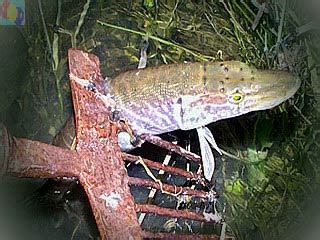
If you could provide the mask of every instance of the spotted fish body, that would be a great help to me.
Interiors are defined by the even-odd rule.
[[[127,118],[135,134],[159,134],[179,129],[186,130],[197,128],[216,121],[241,115],[249,112],[271,108],[290,98],[300,86],[300,80],[289,73],[284,71],[259,70],[237,61],[215,62],[189,63],[166,65],[125,72],[109,81],[109,90],[114,99],[122,117]]]

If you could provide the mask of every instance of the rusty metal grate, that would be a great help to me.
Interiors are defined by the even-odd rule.
[[[214,200],[216,196],[214,191],[197,190],[192,187],[177,186],[169,183],[164,183],[153,176],[150,169],[154,169],[172,174],[194,181],[203,186],[208,187],[201,174],[188,171],[126,153],[121,153],[117,144],[117,133],[120,128],[119,124],[110,121],[110,111],[94,97],[93,93],[80,87],[74,82],[74,78],[93,80],[99,86],[103,80],[100,73],[98,57],[76,50],[69,50],[69,65],[75,115],[77,146],[75,150],[71,150],[26,139],[13,138],[9,137],[4,126],[1,126],[1,141],[5,147],[5,160],[0,164],[2,173],[23,177],[51,178],[62,177],[76,177],[84,188],[87,195],[102,239],[134,239],[151,238],[190,239],[230,239],[232,238],[215,235],[203,235],[199,234],[179,235],[172,233],[154,232],[142,230],[139,224],[137,214],[151,213],[156,215],[195,220],[201,222],[215,222],[220,220],[212,209],[208,212],[197,212],[185,209],[184,210],[164,207],[147,203],[135,203],[131,194],[129,185],[140,186],[155,189],[161,192],[175,197],[180,196],[197,197],[207,203]],[[172,143],[153,136],[141,136],[144,140],[180,155],[193,162],[200,163],[200,157]],[[125,161],[142,164],[151,179],[146,179],[134,177],[129,177],[125,168]],[[70,138],[74,128],[72,120],[67,126],[66,131],[62,131],[62,139]]]

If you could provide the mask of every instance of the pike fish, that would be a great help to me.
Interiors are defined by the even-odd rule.
[[[136,135],[147,134],[155,135],[172,131],[179,129],[184,130],[197,129],[202,154],[204,174],[206,179],[210,180],[214,170],[214,159],[208,142],[219,151],[211,133],[205,126],[213,122],[242,115],[254,111],[258,111],[273,108],[294,95],[301,83],[300,79],[287,71],[260,70],[238,61],[229,61],[225,62],[201,62],[166,65],[128,71],[123,73],[108,81],[107,86],[107,95],[112,98],[121,117],[127,119],[130,126]],[[125,144],[120,140],[120,147]]]
[[[238,116],[249,112],[273,108],[294,95],[300,85],[300,79],[285,71],[259,70],[238,61],[229,61],[227,62],[203,62],[175,64],[128,71],[117,76],[109,81],[108,86],[110,94],[114,99],[122,117],[127,119],[136,134],[148,134],[155,135],[180,129],[187,130],[198,128],[217,121]]]

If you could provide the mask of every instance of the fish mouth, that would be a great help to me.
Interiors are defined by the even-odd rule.
[[[285,101],[291,97],[296,93],[300,86],[301,82],[300,78],[288,72],[282,71],[261,71],[258,78],[256,83],[259,87],[259,90],[255,97],[256,99],[256,110],[260,110],[269,109],[274,107]]]

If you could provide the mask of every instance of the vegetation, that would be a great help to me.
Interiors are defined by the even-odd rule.
[[[54,2],[48,0],[40,1],[28,1],[27,23],[22,31],[28,46],[30,71],[24,85],[22,97],[19,101],[21,120],[19,125],[29,137],[40,138],[44,135],[54,136],[66,119],[67,114],[71,112],[70,94],[67,71],[67,48],[76,47],[94,53],[100,58],[104,76],[111,76],[128,68],[134,68],[138,65],[140,48],[144,41],[149,41],[148,66],[186,61],[213,61],[235,59],[254,65],[258,68],[275,69],[288,69],[301,77],[303,83],[295,98],[270,111],[252,114],[214,124],[218,144],[232,156],[222,156],[220,167],[216,174],[216,182],[221,188],[220,210],[226,207],[225,217],[228,233],[235,235],[239,239],[291,239],[300,228],[305,210],[317,191],[320,182],[319,145],[320,135],[318,101],[314,93],[320,91],[316,68],[318,57],[313,33],[308,28],[310,21],[298,1],[233,1],[223,0],[199,1],[171,0],[163,1],[150,0],[138,1],[90,1],[58,0]],[[42,127],[36,126],[29,128],[31,116],[36,118]]]

